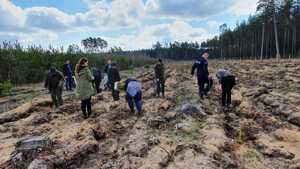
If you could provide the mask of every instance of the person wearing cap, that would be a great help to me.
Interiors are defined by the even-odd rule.
[[[57,108],[62,105],[63,105],[62,92],[63,91],[64,77],[62,73],[56,69],[57,68],[51,67],[46,77],[45,83],[44,85],[49,91],[50,92],[53,105]]]
[[[216,76],[219,80],[219,82],[221,86],[220,88],[222,89],[222,106],[225,107],[230,107],[231,105],[231,93],[232,89],[236,83],[235,78],[235,76],[229,71],[225,69],[219,69],[216,75]]]
[[[160,95],[161,92],[163,98],[165,95],[165,69],[164,65],[162,61],[162,59],[159,59],[157,64],[156,64],[154,69],[155,73],[156,84],[157,90],[156,89],[157,95],[157,96],[161,96]]]
[[[208,83],[209,72],[208,69],[208,60],[209,54],[206,52],[204,52],[194,63],[192,67],[191,75],[194,76],[196,68],[197,70],[197,75],[196,73],[198,85],[199,91],[199,96],[200,96],[202,100],[203,98],[204,97],[202,96],[207,95],[207,90],[204,89],[206,83]]]

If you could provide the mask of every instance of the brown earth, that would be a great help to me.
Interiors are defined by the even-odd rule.
[[[214,76],[217,69],[226,67],[232,71],[238,79],[238,83],[233,92],[233,109],[224,109],[219,106],[220,93],[216,88],[211,91],[208,98],[200,101],[197,95],[197,87],[195,82],[189,74],[191,63],[185,62],[173,63],[167,68],[166,98],[158,98],[153,96],[153,74],[151,70],[140,69],[133,75],[143,82],[144,115],[140,118],[130,114],[123,95],[121,101],[113,103],[110,92],[101,93],[93,98],[93,114],[91,118],[84,120],[80,111],[80,103],[71,92],[64,95],[65,103],[58,111],[53,111],[50,107],[50,97],[46,95],[37,96],[31,101],[18,106],[14,109],[0,114],[0,168],[35,168],[52,169],[56,168],[79,169],[222,169],[296,169],[300,168],[300,61],[298,60],[276,62],[268,60],[263,62],[257,61],[210,61],[210,73]],[[19,142],[22,137],[44,136],[42,137],[50,142],[36,149],[23,149]],[[122,72],[123,76],[133,76],[132,71]]]

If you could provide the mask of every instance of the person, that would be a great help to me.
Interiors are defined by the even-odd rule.
[[[119,72],[117,68],[117,67],[116,63],[112,63],[111,66],[111,67],[108,72],[108,82],[112,88],[110,89],[112,89],[112,93],[113,99],[114,101],[118,101],[119,99],[119,91],[117,87],[117,83],[121,80]]]
[[[94,81],[95,85],[95,86],[97,93],[100,93],[101,91],[100,86],[102,78],[102,74],[100,69],[94,64],[92,68],[91,69],[93,75],[95,79]]]
[[[157,91],[157,95],[159,98],[161,92],[163,98],[165,95],[165,74],[164,76],[165,72],[165,68],[164,65],[162,61],[162,59],[159,59],[157,64],[156,64],[154,69],[155,73],[156,85],[157,89],[156,93]]]
[[[113,60],[109,59],[108,59],[106,67],[105,65],[104,74],[105,72],[108,77],[109,70],[112,68],[112,61]],[[112,86],[114,85],[108,82],[110,81],[107,81],[107,84],[105,84],[108,89],[112,90],[114,86]],[[109,77],[108,78],[109,80]]]
[[[138,116],[139,115],[142,115],[142,90],[141,83],[135,79],[133,78],[129,78],[125,81],[125,85],[124,89],[126,90],[126,100],[130,109],[132,114],[136,113],[135,112],[134,106],[136,107]]]
[[[65,77],[66,81],[66,90],[68,91],[72,91],[73,89],[73,74],[72,67],[69,60],[67,60],[63,66],[63,73]]]
[[[109,70],[112,66],[112,60],[110,59],[107,60],[107,65],[105,67],[104,72],[107,73],[108,73]]]
[[[94,77],[91,72],[88,66],[88,62],[87,58],[81,58],[75,68],[75,75],[77,83],[76,88],[76,95],[81,101],[81,108],[83,115],[85,119],[89,117],[90,116],[92,112],[91,105],[91,97],[96,93],[93,82],[95,78]]]
[[[232,89],[236,83],[235,80],[235,76],[231,74],[231,72],[227,70],[223,69],[219,69],[216,75],[219,80],[219,82],[221,86],[220,88],[222,89],[222,106],[225,107],[230,107],[231,105],[231,93]]]
[[[203,95],[207,95],[207,90],[204,89],[205,84],[208,83],[209,72],[208,71],[208,61],[209,54],[206,52],[204,52],[202,56],[197,59],[193,65],[192,68],[191,74],[194,76],[195,71],[197,68],[197,78],[199,91],[199,95],[203,100]]]
[[[47,75],[44,87],[48,89],[51,95],[52,101],[56,108],[57,108],[62,105],[63,105],[62,93],[64,80],[64,78],[63,74],[59,71],[55,69],[57,68],[51,67],[48,74]]]

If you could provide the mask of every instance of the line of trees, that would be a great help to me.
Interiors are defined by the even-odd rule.
[[[220,26],[220,35],[201,43],[201,47],[211,49],[211,54],[218,58],[226,59],[227,58],[252,59],[264,59],[277,57],[277,59],[284,58],[294,58],[300,55],[300,0],[259,0],[257,7],[257,15],[249,17],[247,21],[243,21],[237,24],[236,28],[232,30],[225,24]]]
[[[4,42],[0,46],[0,85],[2,82],[9,81],[16,85],[31,83],[35,83],[43,81],[48,70],[50,66],[54,66],[60,70],[62,69],[62,67],[66,60],[70,60],[73,66],[74,66],[81,57],[87,57],[90,64],[96,64],[99,68],[104,68],[107,59],[110,58],[116,62],[117,62],[120,69],[126,69],[145,65],[154,63],[154,60],[149,57],[146,57],[142,55],[123,55],[115,53],[107,52],[92,53],[82,52],[78,47],[74,48],[78,51],[71,50],[73,51],[64,52],[64,48],[56,48],[50,47],[46,49],[39,46],[30,46],[25,48],[18,43]]]

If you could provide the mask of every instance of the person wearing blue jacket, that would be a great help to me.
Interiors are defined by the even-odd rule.
[[[125,81],[125,85],[124,89],[126,90],[126,98],[127,102],[132,114],[134,114],[135,111],[134,106],[134,104],[137,110],[138,115],[142,115],[142,87],[140,82],[133,78],[129,78]]]
[[[207,91],[204,88],[205,84],[208,83],[209,72],[208,71],[208,61],[209,54],[206,52],[196,60],[192,67],[191,75],[193,75],[194,76],[196,68],[197,70],[197,78],[199,90],[199,95],[203,100],[203,95],[207,95]]]

